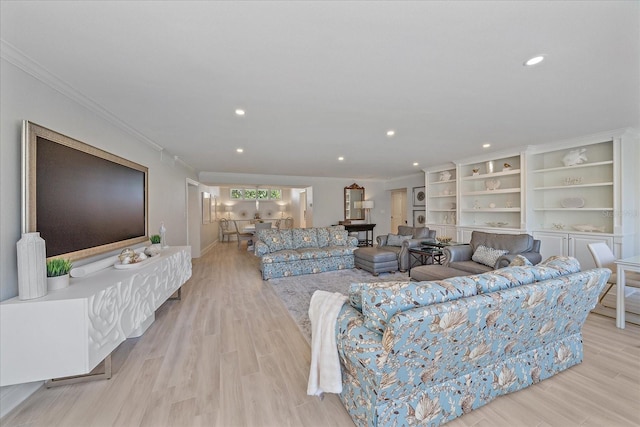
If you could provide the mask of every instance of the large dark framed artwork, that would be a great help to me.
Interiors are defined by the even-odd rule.
[[[47,258],[62,257],[76,260],[148,241],[148,171],[146,167],[28,121],[23,121],[22,164],[23,185],[22,192],[22,232],[38,232],[46,242]]]
[[[423,186],[421,187],[413,187],[413,206],[426,206],[426,194],[425,187]]]

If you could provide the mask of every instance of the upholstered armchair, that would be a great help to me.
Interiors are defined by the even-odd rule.
[[[392,234],[377,236],[377,247],[382,250],[390,251],[396,253],[398,258],[398,267],[399,271],[403,272],[409,269],[409,264],[410,260],[409,253],[409,249],[420,246],[420,242],[427,241],[431,241],[435,242],[436,231],[425,227],[419,227],[399,226],[397,235]]]
[[[540,241],[527,234],[502,234],[473,231],[469,245],[449,246],[444,248],[445,260],[445,266],[474,274],[478,274],[508,266],[516,256],[520,255],[524,257],[533,265],[540,263],[541,259],[540,250]],[[481,248],[480,252],[485,252],[481,257],[478,250],[480,246],[491,250]],[[486,252],[494,252],[492,256],[486,256]],[[498,253],[507,251],[503,254]]]

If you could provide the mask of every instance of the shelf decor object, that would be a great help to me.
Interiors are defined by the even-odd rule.
[[[23,233],[22,238],[17,243],[18,290],[19,292],[18,299],[23,300],[35,299],[47,295],[46,249],[44,239],[41,238],[39,232]]]
[[[485,185],[487,190],[492,191],[492,190],[496,190],[500,187],[501,183],[500,180],[496,179],[490,179],[485,181]]]
[[[580,148],[573,150],[569,151],[562,159],[564,166],[574,166],[588,161],[586,154],[587,148]]]
[[[582,198],[577,197],[575,198],[566,198],[561,201],[561,206],[564,208],[580,208],[584,207],[586,201]]]

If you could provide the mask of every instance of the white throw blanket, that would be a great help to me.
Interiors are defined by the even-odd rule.
[[[345,295],[318,290],[314,292],[310,301],[309,314],[312,326],[311,352],[311,361],[307,394],[319,396],[324,392],[335,393],[340,393],[342,389],[341,371],[335,336],[335,328],[338,315],[342,306],[348,299]]]

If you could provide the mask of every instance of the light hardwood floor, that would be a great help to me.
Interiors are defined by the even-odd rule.
[[[351,426],[351,419],[335,395],[328,395],[323,400],[305,395],[310,353],[309,346],[268,282],[262,282],[255,257],[233,242],[219,244],[205,256],[194,261],[193,277],[183,286],[182,301],[168,301],[156,312],[156,321],[141,338],[127,340],[113,353],[114,377],[109,380],[39,390],[0,421],[1,426]],[[493,426],[640,426],[640,326],[628,324],[625,330],[616,329],[614,319],[591,314],[584,329],[585,358],[582,364],[522,391],[498,398],[488,405],[446,424],[453,427]]]

